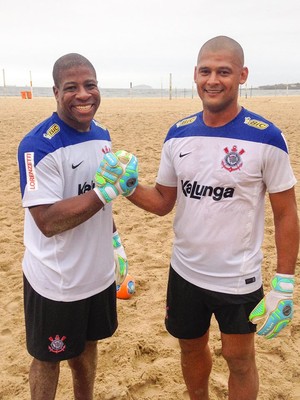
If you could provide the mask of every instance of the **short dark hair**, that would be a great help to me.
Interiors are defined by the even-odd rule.
[[[89,68],[94,72],[96,78],[96,72],[94,67],[90,61],[85,57],[77,53],[70,53],[60,57],[54,64],[52,74],[55,86],[59,87],[61,76],[61,72],[78,66],[85,66]]]
[[[217,36],[213,38],[204,43],[199,52],[197,62],[198,63],[203,52],[207,50],[213,51],[217,51],[225,49],[231,50],[235,55],[237,59],[241,65],[242,67],[244,64],[244,52],[242,46],[235,40],[227,36]]]

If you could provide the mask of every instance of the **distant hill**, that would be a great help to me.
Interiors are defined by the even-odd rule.
[[[281,83],[282,84],[270,85],[266,85],[260,86],[257,88],[265,90],[276,89],[295,89],[299,90],[300,88],[300,83],[287,84]]]

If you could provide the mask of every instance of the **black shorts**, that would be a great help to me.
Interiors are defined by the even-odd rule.
[[[167,295],[167,300],[165,324],[167,329],[170,334],[177,338],[184,339],[193,339],[203,336],[209,329],[212,315],[214,314],[219,326],[221,332],[227,334],[242,334],[251,333],[256,331],[256,326],[249,321],[249,314],[263,297],[263,287],[252,293],[240,295],[221,293],[203,289],[188,282],[178,274],[170,267]]]
[[[47,299],[35,292],[24,275],[24,302],[27,349],[30,355],[39,360],[54,362],[70,359],[81,354],[85,347],[86,341],[94,341],[110,337],[116,331],[118,324],[117,320],[116,297],[116,287],[114,283],[102,292],[86,299],[72,302],[67,302],[55,301]]]

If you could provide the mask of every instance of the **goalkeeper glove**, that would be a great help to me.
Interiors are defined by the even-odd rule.
[[[105,204],[111,201],[121,194],[127,196],[133,193],[138,183],[138,162],[135,156],[125,151],[121,150],[114,153],[106,153],[95,175],[95,183],[96,187],[94,189],[101,201]]]
[[[115,231],[113,234],[112,239],[114,251],[115,267],[115,275],[116,285],[119,286],[122,284],[126,277],[128,272],[128,263],[127,258],[124,247],[123,247],[118,231]]]
[[[276,274],[271,282],[271,290],[258,304],[252,311],[250,314],[249,319],[252,323],[260,325],[259,330],[257,332],[258,335],[264,336],[268,339],[276,337],[282,329],[288,325],[292,319],[293,315],[293,299],[294,279],[294,275]]]

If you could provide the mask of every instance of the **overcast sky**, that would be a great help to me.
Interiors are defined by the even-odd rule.
[[[30,71],[33,86],[52,86],[52,67],[57,58],[66,53],[77,52],[89,58],[96,68],[100,87],[107,88],[128,88],[131,82],[135,85],[146,84],[155,88],[168,87],[170,73],[172,73],[173,88],[191,88],[193,80],[193,72],[198,52],[202,44],[212,37],[219,35],[231,36],[241,44],[245,53],[245,63],[250,71],[247,86],[252,87],[268,84],[300,82],[300,0],[294,0],[166,0],[0,0],[0,86],[7,85],[30,85]]]

